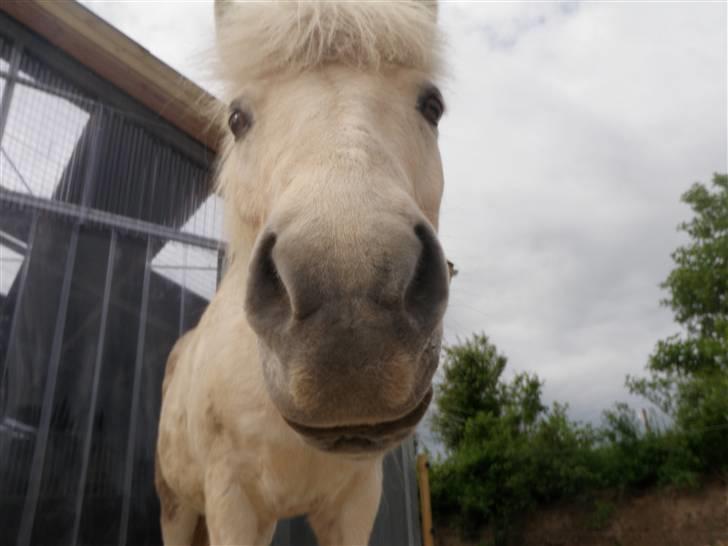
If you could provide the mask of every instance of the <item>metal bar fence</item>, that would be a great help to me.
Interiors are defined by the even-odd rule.
[[[70,241],[55,326],[42,405],[40,422],[36,440],[28,486],[18,540],[18,546],[30,546],[31,538],[41,484],[41,479],[45,461],[47,444],[56,386],[61,347],[66,324],[66,316],[67,312],[79,233],[79,228],[75,225]]]
[[[92,444],[91,442],[93,431],[93,420],[95,415],[99,388],[100,374],[103,363],[103,353],[110,300],[111,285],[113,277],[113,268],[115,257],[117,234],[112,230],[108,255],[103,297],[99,334],[97,342],[91,390],[91,396],[90,409],[86,418],[86,423],[81,468],[77,498],[76,500],[71,543],[76,545],[78,541],[82,510]]]
[[[148,238],[146,248],[146,254],[144,262],[144,271],[139,325],[132,391],[132,400],[130,424],[128,435],[126,461],[124,475],[124,491],[119,539],[118,546],[125,546],[127,542],[127,536],[131,496],[131,490],[135,444],[136,440],[136,429],[140,390],[141,372],[144,354],[143,350],[146,331],[146,325],[149,297],[150,274],[152,257],[152,241]]]

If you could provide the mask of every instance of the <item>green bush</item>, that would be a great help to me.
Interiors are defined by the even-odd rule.
[[[634,410],[624,403],[604,412],[601,426],[596,429],[568,419],[565,405],[556,404],[546,409],[541,400],[541,383],[535,375],[517,374],[510,382],[502,379],[507,361],[484,336],[476,336],[462,345],[447,349],[444,363],[446,380],[439,388],[438,408],[435,431],[448,434],[447,457],[433,462],[431,475],[433,508],[437,519],[458,527],[466,534],[473,534],[484,525],[492,526],[496,545],[511,544],[517,536],[522,517],[538,506],[564,500],[591,499],[601,490],[629,491],[657,486],[695,486],[706,472],[725,470],[728,459],[728,377],[717,373],[696,377],[682,383],[675,393],[676,414],[669,427],[644,427]],[[473,382],[467,367],[476,367],[485,372],[488,381]],[[476,411],[469,410],[463,401],[478,401]],[[489,392],[473,393],[468,391],[486,388]],[[448,402],[444,407],[439,403],[443,396]],[[479,349],[485,349],[480,357],[475,354]]]
[[[566,407],[557,404],[548,410],[541,401],[541,383],[535,375],[519,373],[509,382],[502,379],[507,361],[484,336],[475,336],[463,344],[445,349],[445,379],[438,391],[438,409],[433,427],[448,449],[448,457],[432,465],[432,494],[435,513],[454,522],[466,533],[474,531],[483,523],[493,523],[496,544],[505,544],[513,534],[518,518],[539,504],[575,495],[594,485],[595,481],[593,453],[589,450],[597,435],[591,428],[568,421]]]
[[[704,473],[711,472],[728,472],[728,371],[713,371],[694,376],[691,380],[681,384],[678,390],[678,401],[675,417],[675,429],[679,431],[684,438],[685,446],[696,459],[696,470]]]
[[[600,432],[601,439],[594,448],[598,458],[597,471],[600,476],[599,482],[603,488],[642,489],[656,485],[675,485],[680,486],[695,485],[699,468],[695,456],[691,453],[684,434],[674,428],[664,430],[654,429],[645,430],[639,421],[634,410],[625,404],[616,404],[614,409],[605,411],[603,423]]]

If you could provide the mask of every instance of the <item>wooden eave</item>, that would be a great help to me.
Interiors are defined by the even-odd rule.
[[[1,0],[0,10],[5,12],[106,80],[156,113],[174,126],[213,151],[217,151],[221,135],[206,115],[194,106],[217,101],[214,97],[161,61],[134,41],[74,0]]]

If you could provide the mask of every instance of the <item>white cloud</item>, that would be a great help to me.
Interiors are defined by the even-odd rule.
[[[659,283],[671,269],[669,255],[680,239],[674,226],[690,212],[678,202],[680,194],[695,180],[707,181],[714,171],[726,171],[726,101],[725,4],[581,4],[577,10],[564,10],[553,4],[444,4],[441,9],[454,62],[450,87],[449,117],[444,121],[441,139],[447,182],[442,218],[442,238],[448,252],[462,272],[453,285],[453,296],[447,322],[450,337],[482,328],[509,357],[513,368],[534,370],[546,380],[546,394],[572,403],[575,415],[593,417],[613,400],[624,397],[624,374],[639,373],[657,339],[675,330],[669,311],[659,307]]]
[[[623,387],[625,373],[639,373],[656,340],[676,330],[670,312],[658,305],[663,295],[657,286],[672,268],[669,255],[681,239],[674,227],[690,213],[678,199],[694,180],[708,181],[714,171],[726,172],[726,5],[721,3],[504,3],[443,2],[439,13],[449,41],[450,78],[443,84],[449,111],[440,131],[447,186],[443,204],[441,240],[461,272],[454,282],[446,326],[448,340],[483,329],[509,357],[512,369],[536,371],[546,382],[547,396],[571,403],[575,416],[593,418],[613,400],[627,397]],[[180,71],[208,86],[203,51],[213,43],[211,3],[95,3],[90,7]]]
[[[0,243],[0,296],[6,296],[12,287],[13,283],[19,272],[23,262],[23,255]],[[0,232],[0,237],[8,237],[8,235]]]

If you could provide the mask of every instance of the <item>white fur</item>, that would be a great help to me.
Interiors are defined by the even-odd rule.
[[[217,2],[218,23],[217,42],[221,62],[219,76],[232,83],[246,82],[285,70],[307,70],[331,61],[341,62],[360,67],[378,67],[386,63],[431,72],[435,71],[438,64],[439,41],[436,24],[437,6],[433,1],[383,1],[379,0],[334,2],[329,0],[315,0],[299,2],[269,0],[247,3],[242,10],[229,1]]]
[[[262,227],[273,222],[295,222],[291,231],[300,233],[316,222],[343,255],[358,251],[357,242],[371,236],[375,214],[387,208],[398,214],[419,214],[436,229],[443,182],[436,132],[414,108],[421,84],[435,76],[438,46],[435,3],[411,1],[390,2],[291,2],[225,3],[217,6],[220,73],[227,81],[226,100],[243,99],[255,118],[250,134],[239,143],[227,134],[217,180],[226,200],[226,218],[232,258],[220,288],[197,327],[179,341],[168,361],[159,431],[157,485],[162,505],[162,527],[165,544],[189,544],[198,518],[205,515],[212,544],[268,544],[276,519],[307,513],[322,546],[367,544],[380,499],[383,454],[363,459],[326,454],[308,445],[286,424],[272,402],[265,387],[256,339],[243,311],[249,258]],[[355,278],[361,268],[352,266],[348,274]]]

